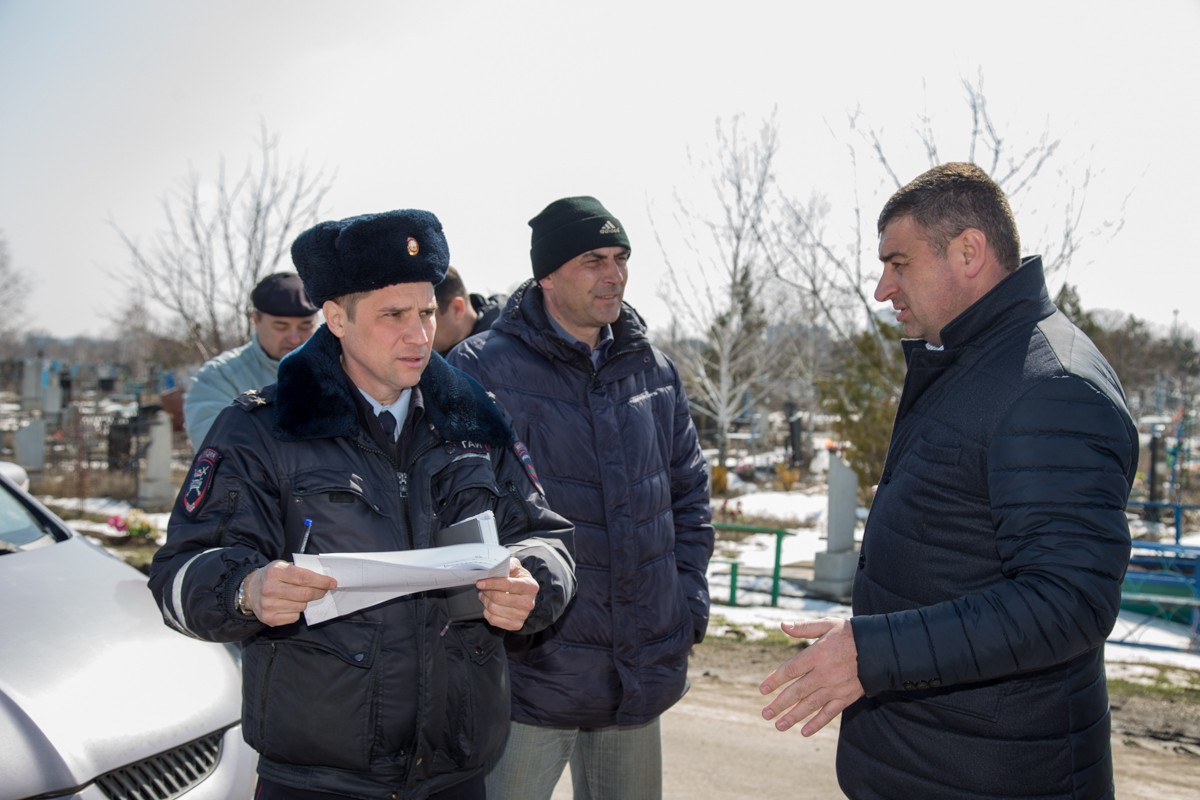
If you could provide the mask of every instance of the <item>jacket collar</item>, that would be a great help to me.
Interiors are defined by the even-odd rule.
[[[341,366],[341,343],[324,324],[304,344],[280,362],[274,409],[273,435],[283,441],[302,441],[332,437],[355,438],[362,435],[357,408],[352,392],[356,390]],[[427,420],[445,439],[479,441],[495,447],[507,446],[514,436],[493,398],[472,378],[448,364],[434,352],[418,384]]]
[[[1022,260],[1020,267],[1006,277],[975,303],[944,327],[940,336],[946,350],[953,350],[967,345],[976,344],[1006,330],[1038,322],[1054,313],[1055,307],[1048,296],[1041,256],[1031,256]]]
[[[500,318],[493,327],[515,336],[548,353],[557,354],[561,360],[572,360],[585,357],[561,337],[554,329],[544,305],[544,296],[541,288],[534,279],[530,279],[516,289],[510,297]],[[619,317],[611,326],[614,340],[609,355],[614,356],[630,348],[649,346],[645,322],[634,308],[623,301]]]
[[[257,336],[257,332],[252,330],[251,334],[250,347],[254,354],[255,361],[266,368],[275,369],[280,362],[270,357],[261,344]]]

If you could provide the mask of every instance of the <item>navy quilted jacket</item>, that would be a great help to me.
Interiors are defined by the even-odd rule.
[[[478,378],[510,413],[517,436],[527,444],[551,508],[575,524],[577,596],[562,617],[540,634],[508,637],[514,719],[527,724],[594,727],[639,724],[653,719],[680,699],[687,687],[687,658],[691,646],[702,639],[708,622],[709,598],[705,573],[713,547],[707,471],[677,369],[646,338],[643,322],[628,305],[613,326],[614,342],[608,359],[596,370],[588,357],[562,340],[548,323],[540,287],[530,281],[516,291],[492,330],[461,342],[448,356],[451,363]]]
[[[921,341],[906,341],[908,371],[883,474],[868,520],[853,597],[859,676],[867,694],[843,714],[838,756],[838,778],[850,798],[1100,798],[1112,796],[1112,771],[1108,701],[1102,648],[1115,620],[1131,543],[1124,510],[1137,465],[1138,440],[1117,378],[1093,344],[1048,300],[1040,259],[1034,256],[942,331],[944,351],[927,350]]]

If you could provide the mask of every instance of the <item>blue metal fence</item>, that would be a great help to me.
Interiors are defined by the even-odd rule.
[[[777,607],[779,601],[782,566],[782,550],[784,538],[796,534],[785,529],[727,523],[713,522],[713,526],[718,532],[725,531],[744,533],[760,533],[776,535],[776,544],[771,585],[771,607]],[[724,563],[730,566],[730,582],[729,605],[736,606],[737,602],[738,579],[741,562],[736,560],[722,559],[712,559],[716,563]]]
[[[1174,509],[1176,517],[1176,543],[1135,542],[1129,568],[1122,589],[1122,609],[1137,620],[1134,626],[1110,639],[1113,643],[1152,648],[1200,652],[1200,547],[1178,544],[1183,511],[1200,507],[1175,504],[1155,504]],[[796,533],[785,529],[725,523],[713,523],[718,531],[772,535],[776,537],[774,562],[771,578],[770,606],[777,607],[780,595],[783,541]],[[1187,643],[1181,647],[1146,641],[1147,629],[1160,622],[1173,623],[1191,633]],[[737,559],[714,558],[712,562],[728,565],[730,574],[728,604],[734,607],[738,604],[739,577],[743,566]]]
[[[1158,649],[1200,651],[1200,547],[1176,544],[1135,541],[1128,570],[1122,588],[1121,606],[1127,617],[1134,616],[1137,621],[1134,627],[1110,638],[1110,642]],[[1160,623],[1173,623],[1188,632],[1187,643],[1181,647],[1147,640],[1148,629]]]

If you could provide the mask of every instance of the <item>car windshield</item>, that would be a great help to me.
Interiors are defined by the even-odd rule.
[[[52,543],[55,539],[51,530],[5,486],[0,486],[0,554],[20,551]]]

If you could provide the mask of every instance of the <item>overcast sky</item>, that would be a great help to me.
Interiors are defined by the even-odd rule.
[[[454,262],[473,291],[505,292],[529,275],[529,218],[558,196],[593,193],[622,221],[634,242],[628,298],[658,328],[670,313],[659,297],[664,268],[654,229],[670,242],[675,193],[693,209],[709,209],[708,173],[694,164],[713,153],[715,121],[743,114],[748,131],[775,112],[781,133],[780,180],[795,196],[825,195],[837,214],[848,214],[857,198],[870,219],[891,190],[860,160],[857,180],[847,157],[850,112],[880,131],[901,180],[913,178],[928,166],[915,134],[922,115],[930,116],[945,161],[966,158],[964,80],[982,74],[991,115],[1016,147],[1031,146],[1045,129],[1062,142],[1055,163],[1016,213],[1028,251],[1058,219],[1066,199],[1089,168],[1082,249],[1067,274],[1054,277],[1077,285],[1086,308],[1117,308],[1166,326],[1173,318],[1200,330],[1200,308],[1187,290],[1196,288],[1200,107],[1200,2],[1193,0],[1057,2],[702,2],[307,2],[303,0],[0,0],[0,225],[13,265],[35,281],[28,314],[33,327],[58,335],[112,335],[124,311],[123,293],[110,274],[127,260],[110,222],[147,241],[162,224],[161,198],[191,169],[213,176],[219,157],[239,168],[253,155],[260,122],[279,135],[282,155],[336,175],[323,214],[327,219],[408,206],[432,210],[443,220]],[[868,240],[866,258],[873,273],[875,241]]]

